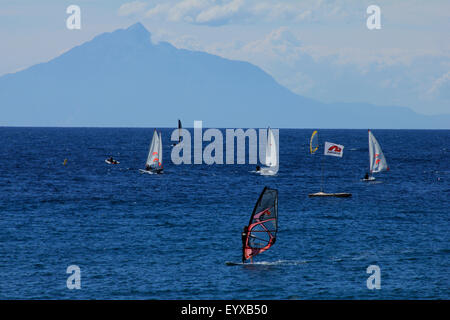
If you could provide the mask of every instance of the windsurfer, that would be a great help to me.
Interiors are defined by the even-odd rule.
[[[258,164],[256,167],[256,172],[258,172],[262,169],[261,168]]]
[[[368,180],[369,179],[369,175],[366,171],[365,177],[364,175],[364,180]]]
[[[111,164],[117,164],[117,160],[114,160],[112,156],[108,158],[107,161]]]
[[[242,263],[245,263],[245,252],[247,241],[248,230],[248,226],[244,226],[243,231],[241,235],[242,239],[242,249],[243,247],[242,256]]]

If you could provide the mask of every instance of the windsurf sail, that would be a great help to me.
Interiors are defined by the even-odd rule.
[[[318,136],[318,132],[316,131],[314,131],[310,139],[310,153],[313,154],[317,151],[319,147]]]
[[[160,132],[158,136],[158,133],[155,128],[154,132],[153,137],[151,142],[147,159],[146,164],[147,165],[154,169],[159,169],[162,165],[162,147],[161,138],[161,134]]]
[[[275,189],[271,189],[266,186],[263,190],[256,203],[253,211],[243,239],[243,255],[242,260],[244,261],[257,255],[267,250],[275,243],[278,226],[278,191]]]
[[[369,165],[370,173],[374,173],[379,172],[386,170],[386,171],[390,169],[389,168],[386,160],[384,155],[378,142],[370,130],[368,130],[369,144]]]
[[[179,138],[178,142],[181,142],[181,133],[182,125],[180,120],[178,118],[178,128]]]

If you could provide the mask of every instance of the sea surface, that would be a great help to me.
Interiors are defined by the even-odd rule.
[[[376,175],[376,183],[360,182],[368,166],[368,130],[319,130],[319,142],[331,141],[345,146],[343,158],[321,156],[322,150],[314,155],[309,155],[309,139],[313,130],[280,129],[280,169],[276,176],[261,176],[251,173],[256,165],[174,165],[171,160],[170,135],[173,129],[162,129],[165,173],[161,175],[140,174],[138,170],[144,166],[154,128],[0,128],[0,299],[450,299],[450,130],[374,130],[391,170]],[[279,190],[279,231],[275,245],[255,258],[253,265],[228,266],[225,262],[241,262],[241,230],[248,222],[255,203],[265,185]],[[325,192],[351,192],[352,198],[308,198],[308,194],[320,190],[322,160]],[[81,271],[81,289],[68,290],[67,285],[67,267],[77,265]],[[368,290],[367,269],[372,264],[380,267],[381,289]],[[111,155],[120,160],[120,165],[107,165],[104,160]]]

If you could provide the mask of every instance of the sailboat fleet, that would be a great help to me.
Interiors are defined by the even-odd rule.
[[[370,129],[368,131],[369,170],[361,180],[367,182],[376,180],[373,174],[390,170],[380,145]],[[277,174],[279,169],[279,148],[273,131],[269,126],[267,129],[267,137],[265,149],[265,160],[264,167],[256,167],[256,173],[265,176],[272,176]],[[148,154],[144,169],[139,169],[139,172],[150,174],[163,174],[163,146],[161,133],[155,129],[150,145]],[[344,146],[334,143],[326,141],[324,144],[324,156],[342,157]],[[310,194],[309,197],[320,197],[324,196],[345,197],[350,197],[351,193],[326,193],[323,191],[324,187],[324,179],[323,156],[321,159],[321,187],[319,192]],[[309,146],[310,154],[314,156],[320,147],[318,131],[314,130],[311,136]],[[181,133],[182,127],[181,120],[178,120],[178,141],[172,145],[172,147],[181,143]],[[119,164],[120,162],[110,157],[104,161],[108,164]]]
[[[248,260],[252,261],[253,257],[267,250],[275,243],[278,226],[278,190],[265,187],[259,197],[251,216],[249,224],[245,226],[242,235],[242,263],[227,262],[226,265],[232,265],[243,264]],[[380,145],[371,131],[372,130],[368,130],[369,170],[361,181],[375,181],[374,173],[378,173],[382,171],[388,171],[389,167]],[[163,174],[163,146],[161,133],[155,129],[153,135],[144,169],[139,169],[139,172],[146,174]],[[263,168],[257,167],[256,173],[266,176],[272,176],[277,174],[279,167],[279,160],[277,140],[272,129],[268,126],[265,153],[265,163]],[[351,193],[344,192],[334,193],[328,193],[324,192],[324,165],[323,161],[326,156],[331,156],[339,158],[343,157],[344,146],[333,142],[325,141],[323,145],[323,153],[321,159],[321,186],[319,192],[309,194],[308,197],[338,197],[343,198],[352,197]],[[317,154],[320,148],[319,137],[317,130],[314,130],[311,136],[309,146],[309,150],[311,155]],[[181,121],[178,119],[178,126],[179,134],[178,141],[171,146],[177,146],[181,141]],[[108,164],[118,164],[120,163],[111,157],[105,160]]]
[[[373,173],[384,171],[388,171],[389,169],[386,159],[381,149],[380,145],[369,128],[368,132],[369,144],[369,172],[360,180],[365,181],[374,181]],[[351,197],[353,194],[344,192],[338,193],[325,193],[323,190],[324,178],[323,159],[322,157],[321,166],[321,188],[320,192],[309,194],[308,197]],[[344,146],[328,142],[325,142],[324,147],[324,155],[338,157],[342,157],[343,155]],[[310,139],[310,153],[315,154],[319,147],[318,135],[317,131],[314,131]]]

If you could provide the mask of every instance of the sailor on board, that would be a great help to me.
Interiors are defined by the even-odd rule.
[[[246,226],[244,226],[243,231],[241,235],[242,239],[242,249],[243,247],[242,256],[242,263],[245,263],[245,250],[247,238],[248,231],[248,227]]]
[[[242,263],[245,263],[245,252],[247,239],[248,231],[248,226],[244,226],[242,234],[241,233],[243,247],[242,256]],[[253,263],[253,259],[251,255],[250,258],[251,263]]]

